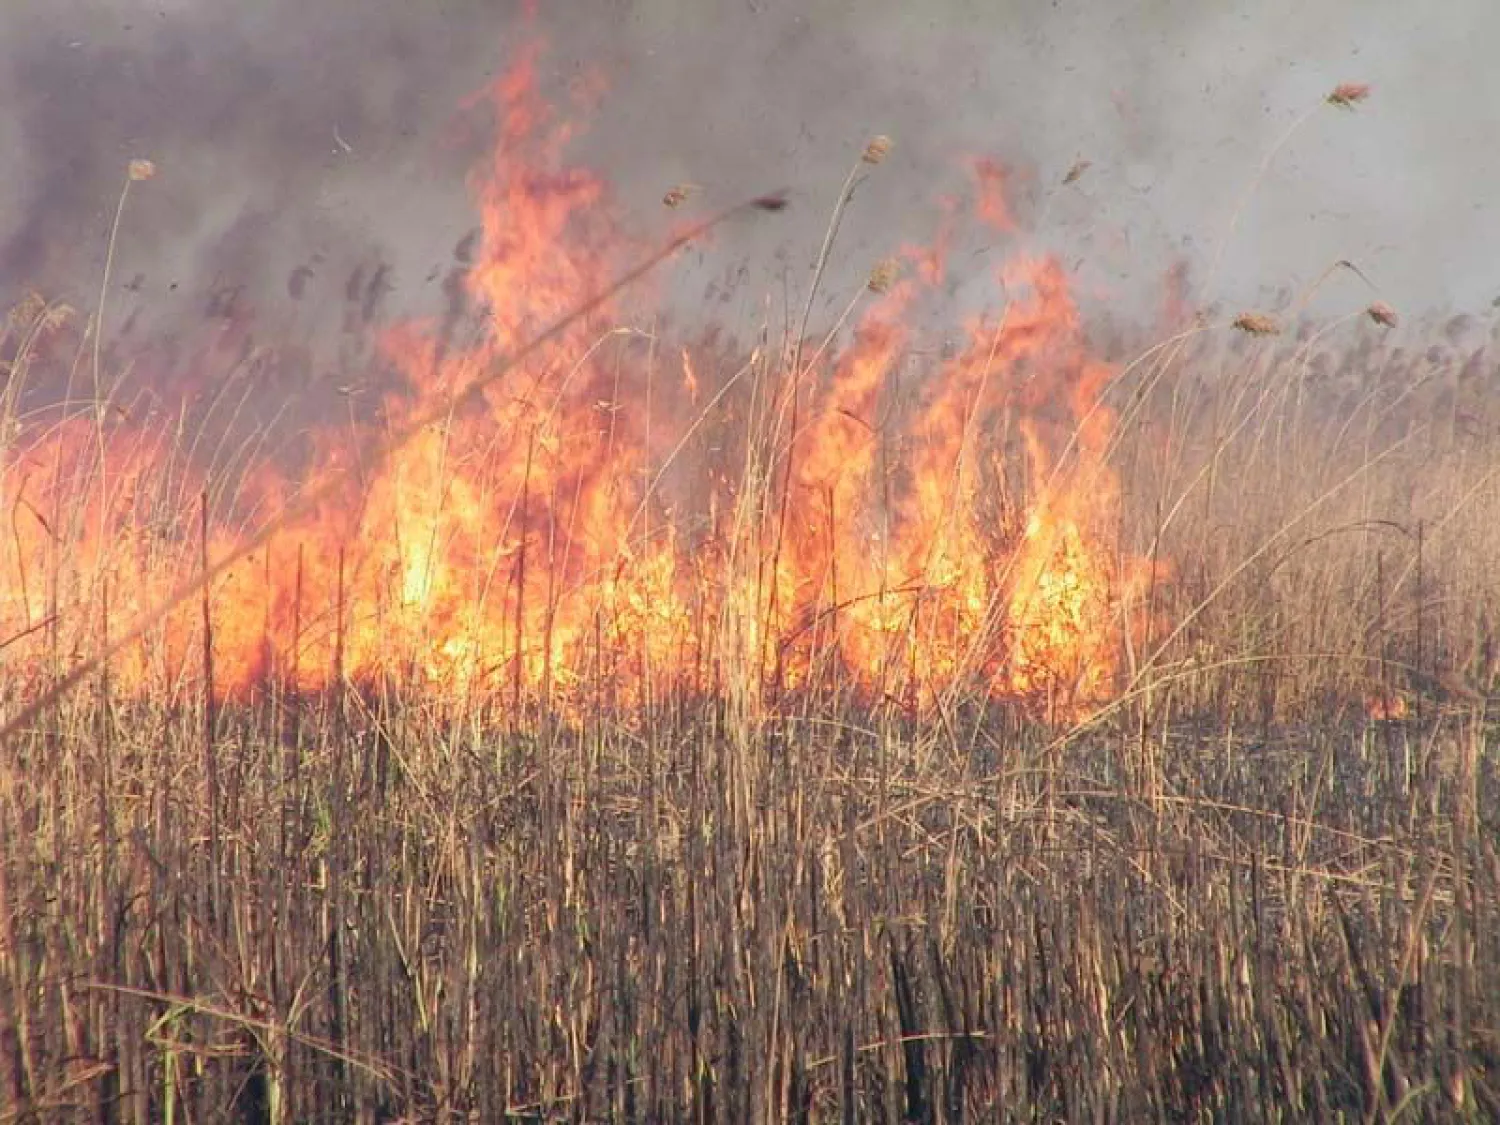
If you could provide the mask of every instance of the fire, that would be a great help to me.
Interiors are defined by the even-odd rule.
[[[1009,685],[1019,692],[1046,691],[1059,684],[1070,694],[1081,692],[1085,698],[1097,698],[1109,687],[1099,677],[1110,670],[1109,650],[1111,638],[1094,623],[1107,618],[1109,586],[1096,558],[1091,556],[1079,527],[1072,520],[1039,510],[1029,520],[1019,563],[1019,578],[1007,602],[1014,631],[1008,670]]]
[[[382,344],[403,377],[385,394],[381,420],[314,430],[306,475],[264,462],[228,487],[157,428],[91,417],[23,431],[0,451],[0,493],[11,528],[0,540],[0,651],[7,673],[42,677],[98,651],[109,630],[117,632],[307,488],[338,478],[337,499],[292,522],[208,592],[215,691],[240,696],[273,678],[305,689],[392,676],[435,690],[565,708],[591,697],[629,706],[674,690],[766,692],[827,689],[924,706],[951,690],[1088,707],[1117,691],[1118,652],[1149,570],[1108,544],[1119,491],[1107,458],[1115,417],[1101,402],[1114,369],[1090,356],[1062,268],[1052,259],[1013,259],[996,279],[1008,298],[997,315],[965,324],[962,341],[913,380],[915,324],[932,315],[957,214],[955,205],[931,245],[905,248],[905,271],[870,295],[845,343],[803,349],[799,371],[757,354],[753,379],[691,346],[679,348],[678,376],[619,308],[603,310],[488,384],[481,399],[379,458],[383,438],[423,416],[609,280],[638,249],[614,224],[604,183],[563,159],[571,128],[539,97],[534,56],[526,56],[489,94],[499,134],[493,156],[472,181],[484,233],[466,284],[485,321],[482,343],[441,347],[433,324],[395,327]],[[172,614],[149,639],[104,669],[116,692],[178,690],[200,681],[204,643],[201,606]],[[975,163],[975,216],[1003,235],[1015,230],[1000,166]]]

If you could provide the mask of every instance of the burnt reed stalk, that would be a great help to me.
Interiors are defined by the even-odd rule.
[[[202,635],[202,750],[209,816],[210,847],[209,852],[210,879],[209,926],[218,930],[221,942],[228,936],[223,924],[222,888],[221,884],[223,868],[220,817],[221,786],[216,737],[216,707],[213,653],[213,628],[209,586],[205,584],[202,590],[201,605]],[[200,559],[202,573],[208,573],[210,525],[208,493],[206,489],[200,494]]]
[[[714,704],[654,708],[655,731],[619,715],[585,729],[557,721],[544,739],[443,719],[397,687],[304,699],[305,762],[295,773],[277,750],[289,731],[274,697],[221,711],[221,742],[245,748],[222,822],[222,890],[203,880],[211,809],[169,763],[201,733],[202,716],[76,701],[16,750],[31,783],[0,794],[4,910],[3,1119],[162,1121],[169,1100],[179,1120],[348,1121],[417,1119],[800,1120],[1131,1120],[1326,1121],[1483,1119],[1497,1111],[1500,917],[1495,733],[1479,714],[1393,726],[1394,757],[1358,727],[1247,738],[1186,725],[1158,732],[1162,795],[1147,802],[1103,784],[1136,726],[1065,741],[994,716],[973,756],[897,712],[738,727]]]

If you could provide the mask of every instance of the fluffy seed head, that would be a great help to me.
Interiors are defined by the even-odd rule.
[[[1266,336],[1279,334],[1281,330],[1280,326],[1274,318],[1265,314],[1253,312],[1248,312],[1239,314],[1233,321],[1234,327],[1249,334],[1259,336]]]
[[[153,161],[142,159],[135,159],[130,162],[128,168],[128,178],[135,183],[151,179],[155,175],[156,169]]]
[[[1368,306],[1366,313],[1375,323],[1387,327],[1395,327],[1398,322],[1398,315],[1394,309],[1383,301],[1376,301]]]
[[[882,134],[874,137],[868,142],[862,155],[862,162],[873,166],[880,164],[890,152],[893,146],[893,142],[889,136]]]
[[[883,294],[888,291],[899,275],[899,264],[895,258],[887,258],[876,264],[870,272],[867,282],[868,289],[875,294]]]
[[[1337,85],[1326,98],[1328,103],[1344,109],[1351,109],[1357,104],[1365,100],[1370,94],[1370,85],[1363,83],[1345,82]]]
[[[1079,159],[1070,168],[1064,177],[1062,183],[1065,185],[1071,185],[1077,181],[1091,165],[1091,161],[1084,159]]]
[[[46,307],[46,301],[37,292],[30,292],[7,311],[7,328],[16,328],[34,321],[42,314]]]
[[[681,183],[671,188],[664,194],[662,202],[667,208],[675,208],[679,206],[699,190],[697,185],[689,183]]]

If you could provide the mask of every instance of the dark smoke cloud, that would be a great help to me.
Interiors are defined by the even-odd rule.
[[[184,2],[147,4],[23,0],[0,13],[0,49],[4,78],[0,129],[15,160],[0,198],[0,281],[9,292],[25,284],[86,299],[99,284],[116,202],[131,158],[153,159],[160,175],[133,191],[113,278],[147,311],[169,319],[250,296],[261,305],[332,299],[364,257],[400,251],[426,198],[453,211],[462,204],[461,161],[440,144],[442,126],[458,99],[484,80],[506,49],[504,24],[479,35],[485,4],[375,5],[347,0],[262,0],[250,5]]]
[[[33,286],[93,305],[126,162],[150,157],[161,171],[132,194],[113,274],[111,321],[136,313],[147,329],[248,305],[267,323],[312,337],[359,318],[440,308],[454,245],[473,222],[462,178],[475,152],[453,142],[453,113],[537,29],[551,44],[543,72],[558,87],[588,66],[604,72],[610,88],[577,151],[615,183],[625,215],[642,234],[666,229],[660,194],[677,181],[697,181],[715,201],[785,185],[797,206],[774,227],[732,231],[682,272],[678,292],[731,320],[757,316],[764,298],[796,305],[842,175],[872,132],[891,133],[898,146],[854,201],[829,289],[847,292],[874,260],[933,229],[942,196],[966,188],[962,157],[991,154],[1017,169],[1017,207],[1030,244],[1057,250],[1078,268],[1087,295],[1118,305],[1155,308],[1166,269],[1182,256],[1210,300],[1253,302],[1310,284],[1336,259],[1354,259],[1397,308],[1487,307],[1500,288],[1494,265],[1500,218],[1489,202],[1500,165],[1493,120],[1500,78],[1485,56],[1500,34],[1500,6],[1477,0],[1446,4],[1438,17],[1394,0],[1266,3],[1251,9],[1176,0],[1131,4],[745,0],[701,5],[680,0],[598,0],[590,5],[544,5],[533,22],[513,4],[466,0],[414,4],[406,0],[157,0],[12,0],[0,9],[0,141],[13,160],[0,188],[0,300]],[[1320,110],[1259,178],[1260,157],[1298,114],[1343,80],[1372,82],[1372,101],[1352,114]],[[1257,181],[1213,285],[1205,276],[1237,196]],[[979,241],[955,264],[961,287],[997,262],[1002,249]],[[1344,278],[1324,298],[1337,311],[1368,296]],[[1060,191],[1060,177],[1080,157],[1092,162],[1079,183]]]

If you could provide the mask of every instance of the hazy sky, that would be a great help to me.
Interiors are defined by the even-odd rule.
[[[1340,81],[1370,82],[1373,96],[1353,114],[1322,106],[1281,151],[1241,216],[1218,277],[1199,299],[1262,304],[1276,287],[1302,288],[1340,257],[1355,260],[1396,308],[1490,311],[1500,291],[1500,71],[1490,61],[1500,34],[1500,4],[1478,0],[1419,5],[1399,0],[1275,0],[1253,5],[1181,0],[1129,3],[865,0],[690,2],[683,0],[596,0],[541,7],[533,26],[551,43],[543,69],[558,82],[594,66],[610,81],[597,121],[575,150],[616,184],[622,207],[646,230],[667,228],[659,197],[675,182],[691,179],[720,200],[786,186],[796,206],[772,227],[728,233],[688,278],[689,290],[744,264],[740,295],[713,315],[742,320],[785,277],[802,285],[844,172],[872,132],[890,133],[897,148],[854,201],[830,287],[853,284],[879,256],[932,230],[943,194],[965,189],[964,158],[991,155],[1019,171],[1017,208],[1027,246],[1055,248],[1076,266],[1085,293],[1124,307],[1155,308],[1167,264],[1184,255],[1201,285],[1235,204],[1286,127]],[[110,300],[151,310],[158,320],[199,314],[211,288],[242,285],[265,315],[311,331],[336,314],[355,263],[387,262],[390,312],[433,308],[456,241],[473,222],[462,179],[469,160],[449,127],[458,102],[496,76],[529,32],[512,4],[471,0],[255,0],[10,0],[0,7],[0,143],[12,158],[0,183],[0,300],[35,285],[92,304],[125,165],[134,156],[154,159],[160,174],[131,197]],[[1345,278],[1324,293],[1321,311],[1356,308],[1369,294]],[[959,275],[983,273],[1003,247],[974,254]],[[1078,158],[1092,165],[1071,189],[1056,186]],[[293,296],[287,278],[312,260],[316,267]]]

